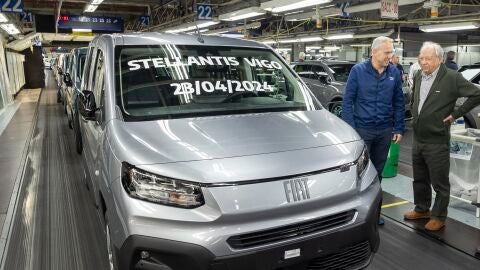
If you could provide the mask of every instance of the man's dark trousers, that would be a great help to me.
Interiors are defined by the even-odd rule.
[[[449,155],[450,153],[449,144],[427,144],[418,142],[414,137],[412,148],[412,158],[414,178],[413,184],[415,212],[425,212],[430,210],[432,195],[432,186],[436,193],[436,198],[431,213],[432,218],[442,220],[446,220],[449,201],[450,187],[449,179],[450,159]]]
[[[380,180],[382,179],[381,175],[387,158],[389,149],[390,143],[392,139],[392,128],[382,129],[374,129],[354,128],[357,132],[364,141],[367,147],[369,152],[370,158],[376,169]]]

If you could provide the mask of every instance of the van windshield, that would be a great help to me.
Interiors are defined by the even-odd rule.
[[[117,104],[122,110],[126,121],[131,121],[216,115],[282,111],[314,110],[322,108],[306,87],[297,79],[277,56],[269,50],[254,49],[237,47],[183,46],[166,44],[155,46],[117,46],[116,51],[116,66]]]

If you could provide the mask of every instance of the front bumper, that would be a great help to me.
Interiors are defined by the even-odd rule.
[[[378,249],[379,243],[379,235],[377,227],[381,201],[381,193],[378,193],[374,203],[378,207],[371,207],[364,222],[354,224],[327,234],[315,236],[286,244],[260,250],[246,252],[228,256],[217,257],[207,249],[199,245],[169,240],[136,235],[132,235],[127,238],[120,250],[116,250],[118,264],[120,270],[132,269],[141,270],[186,270],[190,269],[201,270],[241,270],[248,269],[253,270],[284,269],[323,269],[323,264],[336,269],[358,269],[366,267],[370,262],[373,255]],[[284,260],[285,252],[300,249],[300,256]],[[149,257],[142,259],[139,254],[143,251],[149,252]]]

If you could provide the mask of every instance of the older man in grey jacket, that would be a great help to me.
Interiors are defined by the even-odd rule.
[[[466,79],[459,73],[446,67],[442,62],[443,58],[443,50],[440,45],[432,42],[425,42],[420,50],[419,61],[422,70],[415,74],[413,84],[414,100],[412,109],[414,138],[412,147],[413,183],[415,209],[404,214],[404,219],[419,219],[426,218],[431,220],[425,225],[425,230],[434,231],[440,230],[445,224],[450,193],[449,175],[450,161],[449,156],[450,126],[453,121],[465,114],[480,103],[480,89]],[[461,97],[469,98],[459,108],[455,109],[456,100]],[[430,212],[432,197],[432,186],[436,193],[433,206]]]

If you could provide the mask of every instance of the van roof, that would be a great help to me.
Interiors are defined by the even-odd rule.
[[[133,33],[119,34],[103,35],[97,38],[108,36],[112,39],[114,45],[157,45],[164,44],[187,45],[221,46],[249,47],[254,48],[269,49],[270,47],[260,42],[224,37],[200,35],[204,42],[200,42],[197,34],[175,34],[152,32],[146,32],[144,33]]]

